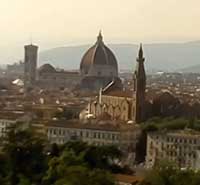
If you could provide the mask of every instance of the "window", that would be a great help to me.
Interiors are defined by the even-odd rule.
[[[164,150],[164,145],[162,141],[161,145],[161,149]]]
[[[184,139],[184,143],[187,143],[187,141],[188,140]]]
[[[167,142],[169,142],[169,138],[167,138]]]

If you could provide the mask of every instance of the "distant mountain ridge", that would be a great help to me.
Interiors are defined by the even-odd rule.
[[[188,73],[200,73],[200,64],[196,65],[194,65],[184,68],[177,70],[177,72]]]
[[[191,66],[195,66],[200,64],[200,41],[191,41],[193,42],[181,43],[170,43],[146,44],[143,46],[145,58],[146,58],[145,64],[148,71],[158,70],[169,71],[175,71],[186,68]],[[72,46],[55,48],[48,50],[40,52],[39,57],[39,61],[40,65],[46,63],[50,63],[56,67],[59,67],[67,69],[79,69],[79,64],[80,66],[81,59],[84,54],[92,45],[83,45],[81,46]],[[128,70],[133,70],[135,66],[138,49],[138,45],[130,44],[108,44],[108,45],[114,53],[117,58],[119,69]],[[196,69],[200,74],[200,68]]]

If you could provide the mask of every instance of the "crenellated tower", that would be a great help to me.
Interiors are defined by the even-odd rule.
[[[139,123],[145,120],[145,99],[146,81],[146,77],[144,65],[145,57],[144,59],[142,45],[141,43],[140,46],[138,54],[136,68],[134,74],[134,95],[133,102],[134,100],[133,107],[133,120],[137,123]]]
[[[37,46],[30,44],[31,45],[27,45],[23,48],[25,48],[24,65],[24,81],[25,89],[32,88],[34,86],[36,79],[37,62],[38,52],[38,46]]]

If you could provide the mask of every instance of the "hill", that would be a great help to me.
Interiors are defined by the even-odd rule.
[[[187,67],[177,70],[177,72],[188,73],[200,73],[200,64],[196,65],[194,65]]]
[[[170,71],[174,71],[178,69],[183,69],[193,65],[197,65],[200,64],[200,44],[199,40],[194,42],[183,43],[155,44],[144,44],[144,52],[146,59],[146,67],[149,71],[158,70]],[[52,64],[57,67],[61,67],[67,69],[79,69],[80,62],[83,55],[87,50],[91,46],[87,45],[81,45],[83,46],[63,47],[55,48],[48,50],[40,52],[40,62],[39,60],[40,65],[48,62]],[[133,70],[135,63],[138,50],[138,45],[128,44],[107,44],[112,49],[115,54],[117,58],[120,69],[125,70]],[[196,70],[200,72],[200,71],[200,70]]]

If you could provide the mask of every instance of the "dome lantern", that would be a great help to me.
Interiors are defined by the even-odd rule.
[[[101,31],[100,29],[99,34],[97,38],[97,42],[99,43],[102,43],[103,41],[103,37]]]

